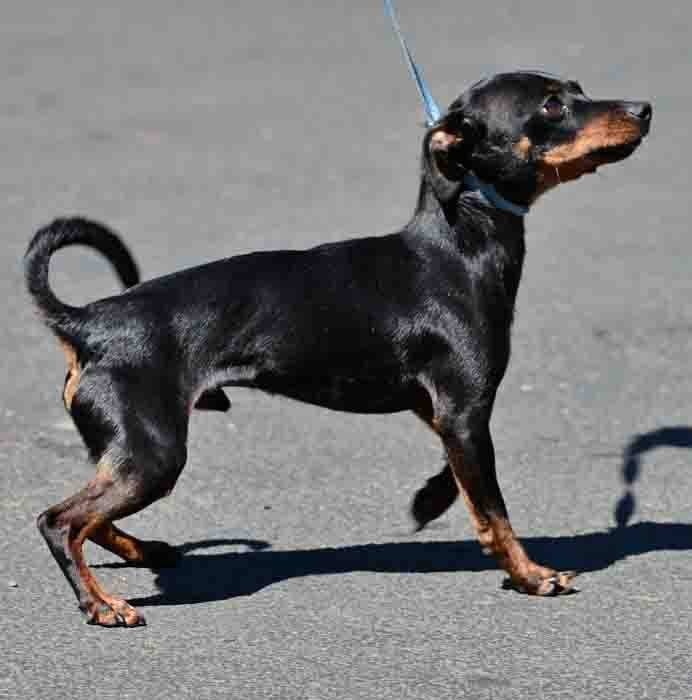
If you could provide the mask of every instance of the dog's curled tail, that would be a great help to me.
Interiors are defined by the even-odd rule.
[[[114,268],[120,280],[126,288],[139,283],[139,274],[137,266],[129,250],[116,234],[101,224],[82,218],[65,218],[56,220],[36,233],[29,245],[24,258],[24,269],[27,288],[48,326],[60,337],[69,340],[76,336],[84,318],[84,309],[62,303],[55,295],[49,285],[49,262],[52,255],[59,249],[73,245],[82,245],[95,249],[104,255]]]

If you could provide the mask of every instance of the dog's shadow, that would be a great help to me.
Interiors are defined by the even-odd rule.
[[[496,569],[495,561],[483,555],[476,540],[385,543],[305,550],[273,551],[265,541],[208,540],[186,544],[179,548],[185,555],[176,568],[157,570],[156,583],[159,593],[129,601],[135,605],[145,606],[189,604],[224,600],[252,594],[266,587],[292,578],[356,572],[413,573],[460,572],[475,572]],[[627,527],[619,527],[608,531],[571,536],[522,538],[532,558],[544,561],[561,570],[588,572],[599,570],[627,557],[660,550],[692,550],[692,524],[640,522]],[[247,545],[252,551],[203,554],[195,553],[198,549]],[[109,567],[125,566],[120,564],[105,564]]]
[[[270,585],[293,578],[355,572],[414,573],[457,572],[475,572],[496,569],[495,561],[483,555],[476,540],[448,541],[413,541],[304,550],[272,551],[269,543],[259,540],[219,540],[186,543],[177,549],[184,555],[176,568],[157,570],[156,583],[160,593],[130,601],[139,606],[175,605],[217,601],[252,594]],[[640,474],[642,454],[661,446],[692,448],[692,427],[670,427],[632,438],[623,455],[622,472],[626,490],[614,509],[616,527],[606,531],[570,536],[521,538],[534,560],[547,562],[556,569],[589,572],[600,570],[628,557],[656,551],[692,551],[692,524],[643,522],[627,525],[635,509],[632,486]],[[226,551],[203,554],[198,550],[224,547]],[[114,563],[102,565],[109,568],[127,565]],[[227,551],[241,546],[245,551]]]

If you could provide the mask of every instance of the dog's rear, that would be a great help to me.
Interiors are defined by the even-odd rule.
[[[59,250],[69,246],[80,245],[92,248],[100,252],[113,266],[122,284],[127,288],[139,283],[139,271],[131,253],[117,235],[100,223],[81,218],[55,220],[52,224],[38,231],[28,246],[24,261],[26,284],[36,306],[42,314],[43,319],[62,341],[73,343],[80,335],[84,310],[61,302],[55,295],[49,284],[49,262],[52,255]]]
[[[101,224],[82,218],[59,219],[38,231],[30,243],[25,256],[25,277],[28,290],[44,321],[55,333],[65,354],[68,368],[63,395],[65,404],[69,411],[81,370],[81,356],[83,352],[83,337],[87,311],[83,308],[75,307],[65,304],[56,297],[49,284],[49,262],[52,255],[62,248],[74,245],[82,245],[99,251],[111,263],[124,287],[130,287],[139,283],[139,272],[136,264],[128,249],[116,234]]]

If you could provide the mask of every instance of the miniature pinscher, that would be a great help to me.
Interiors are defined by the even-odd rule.
[[[421,183],[416,208],[408,224],[396,233],[317,246],[309,250],[261,252],[224,259],[141,283],[130,253],[117,236],[99,224],[82,219],[60,219],[36,233],[25,256],[26,282],[36,305],[66,353],[68,369],[62,398],[97,467],[95,478],[74,495],[38,516],[38,527],[76,595],[89,623],[107,626],[138,626],[145,620],[133,606],[103,590],[87,566],[82,549],[87,538],[128,561],[157,567],[175,563],[177,551],[164,542],[137,540],[112,524],[170,493],[185,464],[189,416],[193,407],[224,410],[230,407],[222,387],[250,387],[336,410],[365,413],[415,412],[440,438],[445,450],[446,466],[415,495],[411,511],[420,528],[441,515],[462,493],[484,550],[494,555],[517,591],[544,596],[570,591],[574,572],[558,572],[531,560],[513,532],[497,479],[489,424],[495,396],[510,356],[510,330],[524,255],[524,215],[543,192],[631,155],[648,132],[653,111],[649,103],[589,99],[578,84],[542,72],[502,73],[473,85],[427,130],[423,138]],[[76,243],[97,249],[111,261],[127,290],[79,308],[58,301],[48,283],[49,258],[59,249]]]

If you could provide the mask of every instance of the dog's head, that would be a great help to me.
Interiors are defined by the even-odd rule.
[[[542,73],[530,72],[512,72],[499,74],[475,84],[451,104],[447,112],[427,131],[424,141],[424,170],[439,199],[448,201],[460,192],[465,173],[470,172],[495,187],[497,191],[512,202],[528,205],[548,189],[595,171],[598,167],[624,159],[634,151],[649,131],[652,109],[650,103],[615,100],[592,100],[585,95],[578,83]]]

